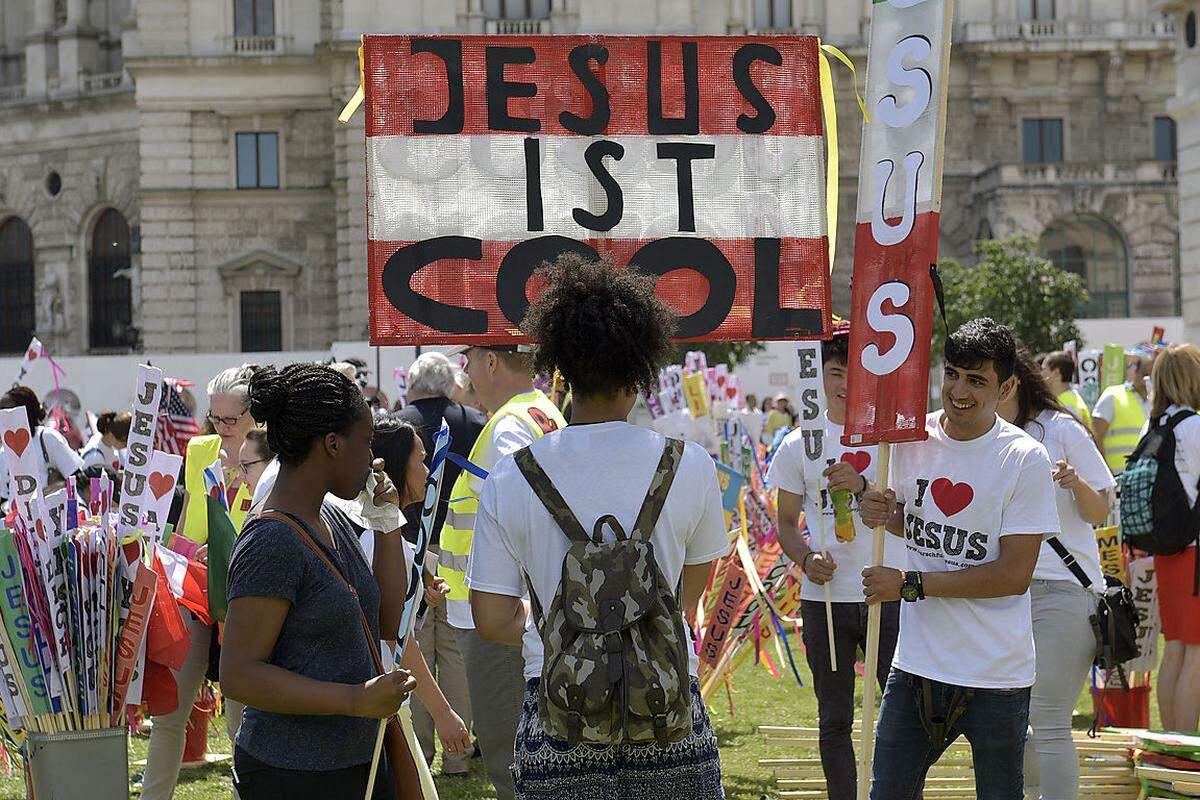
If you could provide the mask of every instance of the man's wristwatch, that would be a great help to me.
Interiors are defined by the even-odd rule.
[[[908,571],[904,573],[904,581],[900,593],[901,599],[908,602],[913,602],[925,599],[925,595],[920,571]]]

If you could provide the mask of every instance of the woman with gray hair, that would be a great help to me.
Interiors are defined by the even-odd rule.
[[[227,486],[231,486],[240,481],[238,457],[247,433],[257,424],[249,414],[248,401],[249,380],[259,367],[251,363],[235,367],[231,367],[217,374],[206,386],[210,405],[206,418],[222,441],[221,456]]]

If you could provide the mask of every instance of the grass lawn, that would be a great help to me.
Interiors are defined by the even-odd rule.
[[[816,725],[816,705],[806,664],[799,663],[806,686],[798,687],[793,679],[773,679],[765,670],[748,664],[740,669],[734,682],[732,715],[724,689],[714,696],[710,711],[719,739],[727,795],[730,800],[774,800],[778,797],[772,777],[757,766],[758,758],[798,756],[794,748],[764,745],[755,731],[760,724],[810,726]],[[232,795],[228,763],[184,772],[174,796],[178,800],[224,800]],[[439,773],[439,764],[435,762],[434,770],[441,800],[482,800],[495,797],[484,775],[482,765],[476,760],[470,776],[443,777]],[[0,781],[0,800],[17,800],[26,796],[20,774]],[[210,752],[231,752],[222,720],[210,727]],[[1091,723],[1091,701],[1085,690],[1076,709],[1075,728],[1087,728]],[[130,742],[130,760],[145,759],[147,738],[134,736]],[[1157,724],[1157,710],[1152,702],[1153,724]],[[140,772],[141,767],[134,767],[131,773]]]

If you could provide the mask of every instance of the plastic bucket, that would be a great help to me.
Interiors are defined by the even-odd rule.
[[[127,732],[125,728],[111,728],[101,730],[68,732],[53,734],[27,732],[25,747],[34,800],[129,800],[129,788]]]

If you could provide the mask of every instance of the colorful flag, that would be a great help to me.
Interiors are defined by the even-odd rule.
[[[200,429],[180,390],[195,385],[188,381],[168,378],[164,382],[164,386],[158,426],[154,445],[154,449],[175,455],[185,454],[189,440],[200,433]]]
[[[33,337],[30,342],[23,355],[22,361],[13,385],[20,385],[24,383],[24,380],[33,362],[41,357],[44,353],[43,345],[37,337]]]

